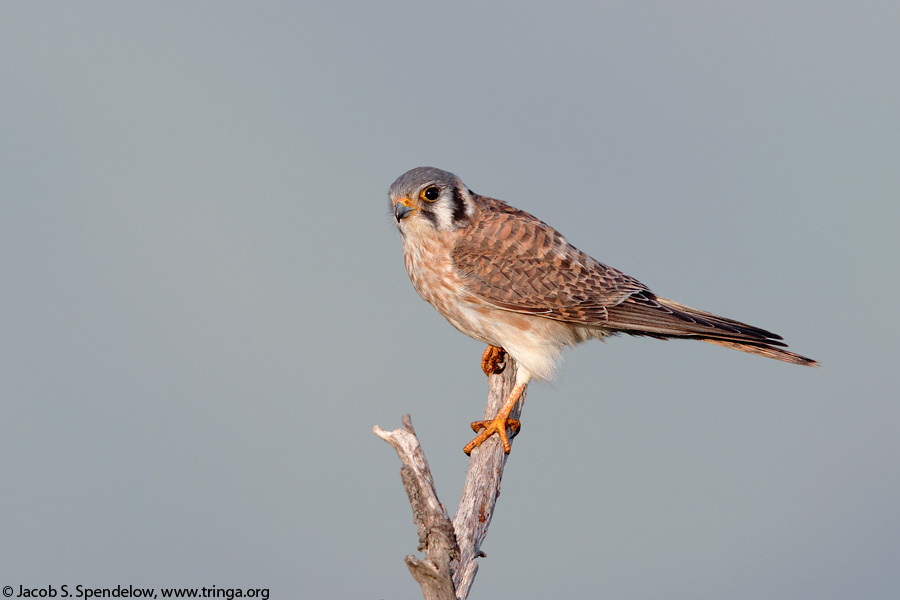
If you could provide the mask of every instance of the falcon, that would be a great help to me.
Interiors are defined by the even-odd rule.
[[[482,369],[489,375],[500,370],[506,352],[519,364],[514,387],[493,420],[471,423],[477,435],[463,450],[468,454],[495,433],[507,454],[511,450],[507,429],[517,433],[520,424],[509,417],[530,379],[547,380],[553,375],[564,347],[621,333],[663,339],[694,339],[799,365],[818,366],[817,361],[788,351],[780,335],[744,323],[702,311],[656,295],[641,282],[592,258],[567,242],[559,232],[535,217],[504,202],[474,193],[454,174],[432,167],[417,167],[400,176],[389,188],[390,205],[402,238],[405,265],[415,290],[459,331],[488,345],[482,357]]]

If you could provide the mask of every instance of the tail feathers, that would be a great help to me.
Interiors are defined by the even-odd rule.
[[[706,342],[799,365],[818,366],[817,361],[783,349],[787,346],[780,336],[769,331],[737,321],[695,309],[668,299],[645,292],[632,296],[624,302],[608,309],[609,315],[608,325],[625,333],[633,335],[642,335],[665,339],[670,338],[696,339]]]
[[[708,338],[701,340],[710,343],[733,349],[804,366],[819,367],[819,362],[810,358],[779,348],[763,344],[756,344],[726,340]]]

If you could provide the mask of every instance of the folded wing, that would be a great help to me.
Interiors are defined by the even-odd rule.
[[[529,214],[492,199],[482,199],[481,208],[485,213],[475,230],[453,249],[452,257],[470,292],[497,308],[615,332],[666,339],[671,338],[695,339],[796,364],[815,366],[816,361],[782,349],[787,346],[778,335],[761,328],[692,308],[658,296],[637,280],[588,256],[567,242],[557,231]]]

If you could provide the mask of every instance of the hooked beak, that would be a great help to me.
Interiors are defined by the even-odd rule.
[[[403,198],[394,205],[393,210],[396,219],[398,223],[404,218],[410,214],[416,209],[409,205],[410,200]]]

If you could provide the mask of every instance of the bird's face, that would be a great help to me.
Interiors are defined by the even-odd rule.
[[[471,191],[453,174],[433,167],[419,167],[404,174],[393,183],[389,193],[391,208],[400,230],[404,235],[415,232],[453,231],[465,226],[474,214],[474,204]]]

